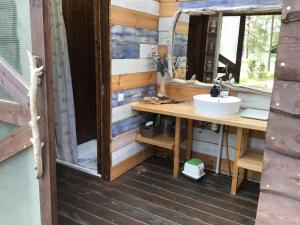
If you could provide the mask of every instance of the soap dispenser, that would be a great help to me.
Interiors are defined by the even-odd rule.
[[[220,93],[220,91],[216,84],[214,84],[210,92],[211,97],[218,97]]]

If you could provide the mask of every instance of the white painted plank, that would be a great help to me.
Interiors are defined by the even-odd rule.
[[[214,144],[218,144],[219,138],[219,133],[217,133],[213,131],[205,129],[198,128],[194,128],[193,131],[193,140],[196,141],[204,142]],[[265,141],[264,139],[254,138],[249,138],[249,148],[254,149],[260,150],[264,150],[265,148]],[[235,146],[236,138],[236,134],[229,133],[231,134],[228,135],[229,145],[229,146],[234,148]],[[223,145],[225,145],[225,138],[223,140]],[[225,137],[225,133],[224,136]]]
[[[121,106],[115,107],[112,110],[112,123],[114,123],[121,120],[131,117],[138,114],[138,112],[131,109],[131,104],[134,104],[132,103],[124,105]]]
[[[138,128],[131,130],[127,132],[117,136],[112,139],[112,152],[118,151],[118,150],[135,141],[135,139],[139,131],[139,128]]]
[[[166,31],[160,31],[159,34],[159,45],[169,45],[170,36],[170,32]]]
[[[116,75],[130,73],[147,72],[151,71],[155,71],[156,69],[154,68],[153,61],[152,59],[112,59],[112,75]]]
[[[173,19],[172,17],[162,17],[164,18],[160,18],[159,21],[159,31],[163,31],[168,32],[170,31]]]
[[[114,166],[125,160],[130,157],[142,151],[146,148],[147,145],[140,143],[134,141],[134,142],[120,149],[112,154],[112,166]]]
[[[115,0],[111,0],[111,4],[115,6],[123,7],[124,8],[133,10],[157,16],[159,16],[159,2],[157,2],[153,0]]]
[[[156,53],[157,51],[158,46],[157,45],[145,44],[140,44],[140,58],[143,59],[152,59],[152,55]]]

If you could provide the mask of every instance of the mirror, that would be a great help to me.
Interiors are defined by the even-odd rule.
[[[175,72],[173,78],[186,80],[195,79],[202,82],[208,83],[212,83],[215,77],[222,75],[226,75],[223,79],[229,79],[233,82],[244,86],[253,87],[257,87],[271,90],[273,85],[274,72],[277,47],[281,23],[280,13],[276,12],[272,14],[270,12],[265,15],[261,13],[241,14],[235,13],[227,14],[217,13],[209,15],[194,15],[180,14],[175,27],[173,46],[173,63]]]
[[[187,59],[188,37],[189,23],[189,15],[182,13],[179,17],[177,22],[175,28],[173,47],[173,62],[174,68],[176,71],[176,76],[173,77],[177,79],[181,79],[185,80],[186,79]]]
[[[257,87],[265,89],[272,90],[273,85],[277,46],[278,42],[281,23],[280,15],[253,15],[229,16],[224,16],[222,22],[222,27],[220,43],[220,50],[218,70],[218,74],[231,74],[234,80],[241,85],[251,87]]]

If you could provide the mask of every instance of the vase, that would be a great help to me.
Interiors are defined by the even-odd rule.
[[[165,97],[166,96],[165,85],[165,78],[164,74],[162,74],[161,79],[160,87],[158,95],[160,97]]]

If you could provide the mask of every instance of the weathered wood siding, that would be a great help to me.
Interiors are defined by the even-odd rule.
[[[267,133],[266,138],[266,149],[264,157],[264,163],[261,184],[261,192],[259,202],[256,224],[263,225],[275,224],[279,225],[288,224],[300,224],[300,218],[299,214],[300,210],[300,119],[300,66],[298,61],[300,53],[300,38],[299,34],[300,28],[300,1],[285,0],[283,8],[282,17],[287,19],[282,24],[278,48],[278,54],[275,72],[275,82],[272,99]]]
[[[139,100],[145,96],[154,95],[156,91],[156,73],[153,65],[152,54],[156,52],[158,43],[159,2],[152,0],[113,0],[111,8],[111,34],[112,56],[112,147],[112,175],[111,179],[114,179],[129,169],[148,155],[146,152],[146,145],[135,142],[135,137],[139,126],[146,121],[149,115],[147,114],[135,112],[131,110],[131,103]],[[124,101],[118,103],[118,94],[124,94]],[[123,166],[126,164],[131,164],[133,165]]]

